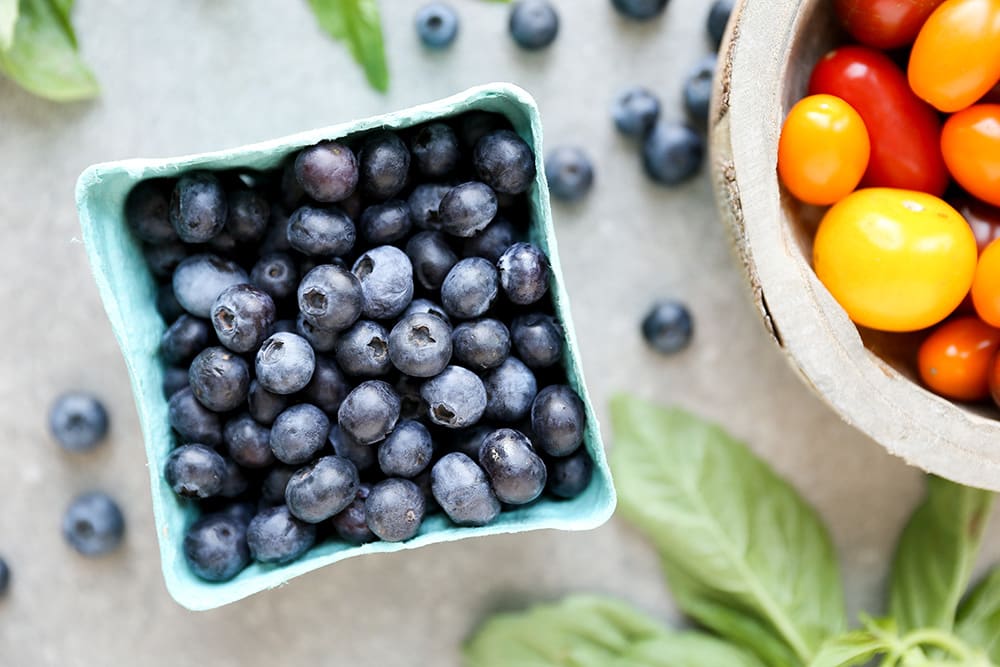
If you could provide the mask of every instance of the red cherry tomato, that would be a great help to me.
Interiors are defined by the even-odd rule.
[[[952,399],[964,401],[980,401],[990,396],[990,377],[993,360],[1000,345],[1000,329],[993,328],[975,317],[964,317],[952,320],[941,325],[922,343],[918,353],[918,368],[922,381],[935,393]]]
[[[970,196],[962,195],[947,200],[963,217],[968,223],[974,234],[980,255],[992,241],[1000,238],[1000,207],[991,206]]]
[[[880,49],[893,49],[912,44],[926,19],[943,0],[835,0],[834,5],[838,17],[850,34],[861,43]]]
[[[945,192],[949,176],[942,156],[940,142],[941,123],[935,110],[916,96],[910,88],[905,73],[888,57],[875,49],[859,46],[845,46],[829,52],[815,66],[809,84],[809,94],[825,93],[839,97],[852,106],[863,119],[871,140],[871,155],[868,167],[861,183],[862,187],[888,187],[920,191],[939,196]]]

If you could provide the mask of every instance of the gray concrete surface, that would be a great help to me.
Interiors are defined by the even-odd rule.
[[[634,147],[616,135],[606,113],[613,93],[627,83],[642,82],[663,94],[667,115],[677,115],[681,76],[708,49],[702,27],[709,0],[674,0],[663,19],[640,27],[617,19],[606,0],[559,0],[563,31],[553,48],[542,54],[521,54],[507,40],[505,7],[472,0],[453,0],[464,21],[456,48],[440,55],[422,52],[412,29],[413,0],[382,0],[393,76],[392,91],[384,97],[369,90],[342,48],[319,34],[302,0],[148,2],[81,0],[76,15],[83,51],[104,87],[99,101],[62,107],[39,101],[0,80],[0,310],[5,340],[0,349],[0,551],[13,567],[12,591],[0,604],[0,664],[4,667],[204,664],[219,667],[265,665],[457,665],[461,638],[488,612],[583,590],[617,594],[668,620],[677,620],[649,545],[622,520],[584,534],[544,532],[440,545],[409,553],[350,560],[227,608],[200,614],[187,613],[168,598],[160,576],[142,444],[125,371],[89,277],[71,196],[76,175],[91,162],[136,156],[162,156],[236,145],[437,98],[477,83],[509,79],[532,91],[542,108],[548,145],[582,142],[597,162],[597,186],[586,203],[555,209],[565,270],[591,390],[603,416],[611,393],[625,388],[665,402],[677,402],[725,423],[796,484],[829,522],[843,561],[850,608],[878,611],[894,540],[921,492],[921,476],[845,425],[799,383],[767,338],[750,307],[714,211],[707,177],[675,190],[656,188],[642,177]],[[107,488],[122,500],[130,531],[123,551],[105,560],[85,561],[63,545],[58,528],[62,509],[75,492],[92,487]],[[56,393],[70,387],[92,388],[106,399],[114,418],[112,441],[91,456],[63,456],[45,431],[45,412]],[[669,295],[688,300],[697,319],[697,340],[687,353],[667,360],[646,350],[636,325],[651,299]],[[982,564],[1000,558],[1000,522],[994,520]]]

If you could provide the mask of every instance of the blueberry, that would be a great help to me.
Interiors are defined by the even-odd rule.
[[[361,377],[375,377],[383,375],[391,369],[391,362],[389,354],[388,333],[380,324],[369,320],[359,320],[349,329],[341,334],[336,347],[336,361],[346,374]]]
[[[420,393],[423,381],[422,379],[400,374],[394,385],[394,389],[400,397],[401,405],[401,418],[408,419],[426,419],[428,408]]]
[[[448,273],[458,260],[457,256],[451,248],[443,233],[434,231],[424,231],[416,234],[407,242],[406,253],[411,262],[416,280],[425,290],[439,290]]]
[[[541,390],[533,402],[531,409],[531,429],[537,446],[548,455],[559,457],[566,456],[576,451],[582,443],[586,426],[586,418],[583,402],[571,387],[564,385],[551,385]]]
[[[212,309],[212,324],[219,341],[228,348],[236,352],[243,353],[256,350],[267,336],[275,320],[276,308],[271,296],[259,289],[248,284],[238,284],[230,287],[223,291],[216,300]]]
[[[264,504],[269,506],[280,505],[284,504],[287,484],[298,468],[297,467],[282,465],[276,465],[269,470],[262,481],[260,489],[261,500]]]
[[[179,238],[186,243],[205,243],[221,232],[226,222],[228,208],[225,193],[217,178],[208,172],[194,172],[183,176],[178,180],[171,195],[169,210],[170,222]]]
[[[224,459],[226,472],[223,478],[222,488],[218,495],[224,498],[234,498],[240,496],[246,492],[249,487],[250,483],[246,473],[237,463],[230,459]]]
[[[354,192],[359,180],[359,169],[358,160],[350,148],[334,141],[322,141],[315,145],[304,149],[299,153],[294,162],[294,175],[303,192],[318,202],[330,203],[342,201]],[[285,204],[294,204],[298,197],[290,197]]]
[[[452,356],[452,329],[443,319],[431,314],[414,314],[400,320],[393,328],[388,337],[388,354],[393,365],[401,372],[412,377],[425,378],[433,377],[445,369]]]
[[[428,299],[414,299],[401,316],[401,319],[414,314],[423,313],[430,314],[440,318],[451,327],[450,319],[444,310],[442,306]]]
[[[328,436],[328,440],[336,455],[343,457],[352,462],[359,471],[364,472],[373,467],[377,461],[377,448],[359,443],[342,431],[338,425],[333,425]]]
[[[213,514],[201,518],[187,529],[183,543],[183,550],[186,562],[194,574],[200,578],[212,582],[219,582],[231,580],[250,563],[250,555],[246,540],[246,527],[234,518],[221,514]]]
[[[109,421],[107,412],[100,400],[86,392],[71,392],[59,396],[52,405],[49,414],[49,430],[56,440],[65,450],[78,452],[92,449],[105,439],[107,434]]]
[[[163,390],[164,396],[169,399],[173,394],[182,389],[189,387],[188,378],[188,372],[187,368],[175,366],[171,366],[164,369]]]
[[[80,554],[90,557],[102,556],[115,550],[120,544],[124,536],[125,526],[124,518],[118,505],[111,497],[104,493],[95,491],[82,494],[74,499],[65,512],[62,522],[62,533],[69,545]]]
[[[419,228],[427,230],[440,230],[439,207],[444,196],[450,192],[453,186],[441,184],[428,183],[417,185],[414,189],[407,200],[412,221]]]
[[[549,276],[549,262],[545,254],[534,244],[519,242],[508,248],[497,262],[500,283],[509,300],[514,304],[525,305],[534,303],[541,299],[548,290]]]
[[[170,425],[180,436],[183,441],[203,443],[213,447],[222,444],[222,425],[219,415],[203,406],[195,397],[189,386],[175,392],[169,399],[168,408],[168,420]]]
[[[413,294],[413,270],[410,260],[401,249],[386,245],[373,248],[361,255],[352,267],[352,271],[360,282],[363,299],[362,313],[369,319],[388,319],[398,317],[411,302]]]
[[[339,256],[347,254],[353,249],[356,239],[356,230],[353,222],[340,207],[334,205],[326,207],[302,206],[291,215],[287,230],[289,246],[307,255],[320,256]]]
[[[257,353],[255,364],[257,379],[262,387],[270,392],[285,395],[291,394],[303,389],[309,382],[315,370],[315,352],[305,339],[295,334],[282,332],[274,334],[264,341]]]
[[[536,176],[535,156],[528,144],[512,130],[503,129],[486,134],[476,143],[473,155],[473,165],[480,179],[498,193],[509,194],[519,194],[527,191]],[[521,2],[513,10],[517,12]],[[529,0],[531,5],[535,0]]]
[[[10,579],[10,569],[6,562],[0,557],[0,598],[5,594],[9,587]]]
[[[228,217],[225,228],[237,243],[255,243],[262,238],[266,230],[270,216],[270,206],[267,200],[260,192],[247,188],[242,188],[230,192],[228,198]]]
[[[420,128],[416,133],[411,142],[411,150],[416,168],[424,177],[435,178],[445,176],[454,170],[458,163],[461,156],[458,139],[452,128],[443,123],[431,123]]]
[[[386,202],[372,205],[365,208],[361,215],[358,227],[360,234],[366,242],[372,245],[381,245],[393,243],[406,237],[410,231],[413,224],[408,203],[402,200],[391,200]]]
[[[335,350],[339,336],[339,332],[320,328],[311,323],[301,312],[296,319],[296,323],[295,333],[305,338],[316,352],[329,352]]]
[[[216,451],[201,444],[188,444],[175,448],[167,458],[164,470],[164,476],[167,483],[177,495],[188,498],[209,498],[220,494],[227,472],[226,462]]]
[[[246,412],[226,422],[223,429],[223,437],[229,455],[233,461],[246,468],[256,469],[269,467],[276,461],[269,444],[270,428],[258,423]]]
[[[462,237],[470,237],[484,229],[496,216],[498,209],[497,196],[489,186],[481,182],[471,181],[457,186],[448,192],[440,202],[438,214],[442,230],[452,235]]]
[[[627,136],[638,137],[646,135],[655,125],[660,113],[660,102],[653,92],[642,86],[634,86],[624,90],[616,97],[612,109],[612,115],[616,126],[619,131]]]
[[[505,325],[498,320],[485,318],[460,324],[454,331],[452,337],[454,355],[457,362],[475,371],[482,371],[497,367],[509,356],[511,345],[510,333]]]
[[[612,0],[612,4],[619,13],[628,18],[640,21],[648,20],[662,13],[667,5],[669,0]]]
[[[690,120],[702,128],[707,127],[710,103],[713,85],[713,80],[716,64],[716,58],[713,54],[703,58],[689,74],[685,82],[683,92],[685,110]]]
[[[288,481],[285,493],[286,505],[290,513],[297,518],[308,523],[318,523],[334,516],[349,506],[356,496],[359,485],[358,470],[348,459],[338,456],[325,456],[298,470]]]
[[[404,541],[415,536],[418,532],[426,511],[426,503],[422,492],[418,486],[409,480],[390,478],[379,483],[374,486],[365,502],[366,521],[371,531],[381,539],[390,542]]]
[[[516,317],[513,321],[511,327],[511,338],[518,357],[529,367],[534,369],[545,368],[553,365],[561,360],[563,347],[564,333],[561,327],[553,316],[536,313]]]
[[[486,409],[487,395],[482,380],[469,370],[458,366],[449,366],[442,373],[426,382],[421,389],[421,395],[428,406],[428,416],[432,423],[454,429],[469,427],[479,421]]]
[[[183,308],[177,300],[170,283],[166,283],[159,286],[157,290],[156,307],[165,323],[169,324],[175,321],[184,313]]]
[[[355,499],[342,511],[332,518],[331,522],[339,537],[349,543],[359,545],[375,541],[379,538],[368,528],[365,513],[365,502],[369,495],[372,488],[370,484],[360,483]]]
[[[248,393],[248,403],[249,413],[259,424],[268,425],[273,423],[274,419],[287,407],[288,399],[285,395],[276,394],[265,389],[256,379],[251,381]]]
[[[140,240],[153,244],[157,244],[175,241],[179,238],[169,219],[169,200],[172,184],[168,181],[156,179],[143,181],[134,187],[127,196],[125,206],[125,218],[132,231]]]
[[[316,526],[303,522],[292,516],[287,507],[283,505],[262,510],[256,515],[247,528],[246,538],[251,557],[258,562],[282,564],[296,560],[312,547],[316,540]]]
[[[499,287],[499,278],[497,270],[488,260],[476,257],[459,260],[447,275],[441,287],[441,302],[447,314],[458,319],[468,319],[481,316],[490,308],[498,295]]]
[[[483,230],[464,241],[462,252],[465,257],[476,256],[482,257],[495,264],[506,250],[514,243],[516,234],[513,224],[505,218],[499,216]]]
[[[480,423],[476,425],[468,428],[455,431],[450,444],[452,450],[463,453],[474,460],[478,460],[478,454],[485,436],[493,432],[497,427]]]
[[[330,420],[324,412],[314,405],[303,403],[288,408],[278,416],[271,428],[269,442],[273,453],[278,460],[287,464],[301,464],[307,462],[325,446],[331,425]]]
[[[160,345],[160,352],[164,360],[168,363],[174,364],[184,362],[191,359],[208,346],[212,330],[211,325],[205,320],[186,315],[182,315],[168,327],[161,338]]]
[[[297,324],[296,320],[288,319],[283,319],[275,322],[272,326],[270,332],[271,336],[277,333],[290,333],[297,334]]]
[[[235,521],[242,530],[245,538],[245,529],[256,513],[258,504],[253,500],[243,500],[241,501],[231,501],[226,503],[214,514],[220,516],[224,516]]]
[[[362,313],[363,303],[363,292],[361,283],[354,274],[341,267],[330,264],[315,267],[305,275],[298,287],[298,303],[300,311],[309,322],[320,328],[335,331],[346,329],[354,323]]]
[[[535,50],[547,47],[555,40],[559,29],[559,17],[552,5],[546,0],[520,0],[512,6],[509,23],[509,30],[512,37],[517,44],[524,49]]]
[[[205,248],[218,255],[225,257],[230,257],[236,253],[238,246],[237,242],[228,231],[223,230],[204,245]]]
[[[259,259],[252,269],[250,275],[250,283],[270,295],[274,301],[281,301],[295,294],[298,283],[298,272],[293,259],[287,253],[279,252],[265,255]]]
[[[344,434],[363,445],[370,445],[384,439],[394,428],[399,418],[401,407],[400,398],[388,383],[378,380],[370,380],[358,385],[345,399],[338,412],[338,423]]]
[[[290,219],[288,211],[280,205],[275,203],[272,207],[268,226],[263,239],[257,247],[259,257],[279,252],[286,252],[291,249],[287,237],[287,230]]]
[[[589,485],[593,471],[593,463],[588,453],[581,449],[568,457],[550,459],[548,463],[548,476],[547,489],[551,494],[564,499],[572,499],[581,494]]]
[[[387,200],[398,194],[406,184],[410,163],[410,154],[404,142],[394,133],[384,131],[370,135],[365,142],[360,153],[360,184],[365,195],[377,200]]]
[[[707,21],[707,31],[716,49],[720,47],[728,22],[734,8],[735,0],[715,0],[710,9]]]
[[[642,322],[642,333],[648,344],[655,350],[663,354],[672,354],[680,351],[687,347],[691,340],[693,332],[693,320],[686,306],[678,301],[664,300],[654,304]]]
[[[162,279],[169,279],[176,269],[188,256],[189,247],[179,242],[167,242],[155,245],[143,245],[143,252],[144,259],[152,274],[156,277]]]
[[[650,177],[661,184],[674,185],[684,182],[694,176],[700,168],[704,157],[704,142],[700,135],[686,125],[675,123],[662,122],[657,124],[644,140],[642,151],[645,170]]]
[[[426,47],[434,49],[442,49],[451,45],[457,35],[459,26],[459,19],[457,14],[451,6],[438,2],[433,2],[424,6],[417,12],[415,21],[417,32],[422,42]]]
[[[236,409],[247,399],[250,381],[250,370],[247,363],[244,359],[228,349],[220,347],[209,347],[198,354],[192,362],[189,371],[189,382],[196,399],[207,408],[216,412],[224,412]]]
[[[467,455],[459,452],[454,452],[442,457],[434,466],[431,474],[433,497],[452,521],[461,526],[483,526],[492,522],[500,514],[501,506],[482,468]]]
[[[519,431],[505,428],[496,430],[484,438],[479,455],[479,461],[490,480],[493,489],[500,501],[514,505],[526,504],[536,499],[545,488],[547,475],[545,464],[535,452],[529,439]]]
[[[341,370],[333,359],[323,356],[317,356],[315,372],[310,382],[302,391],[302,396],[325,412],[331,414],[336,413],[351,387]]]
[[[378,460],[380,469],[388,477],[412,478],[427,468],[433,456],[434,446],[431,436],[426,427],[418,421],[405,420],[399,422],[396,427],[378,447]]]
[[[555,147],[549,154],[546,161],[546,175],[550,191],[556,198],[568,201],[577,201],[587,194],[593,185],[594,175],[592,163],[586,153],[578,147],[572,146]]]
[[[487,374],[483,380],[487,396],[485,417],[504,422],[515,422],[527,416],[537,393],[537,381],[532,371],[519,360],[509,356],[502,364]]]
[[[463,147],[471,151],[482,137],[496,130],[511,128],[510,122],[501,114],[483,111],[470,111],[459,116],[457,124],[457,134]]]
[[[236,263],[211,254],[201,254],[184,259],[173,272],[172,285],[177,299],[189,314],[203,318],[209,318],[216,298],[227,288],[235,284],[248,283],[249,278],[244,270]]]

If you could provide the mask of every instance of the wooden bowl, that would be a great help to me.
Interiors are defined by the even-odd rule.
[[[857,328],[817,278],[811,266],[812,237],[822,210],[800,204],[780,186],[775,166],[781,122],[792,105],[805,95],[809,74],[820,56],[844,39],[828,0],[778,0],[766,2],[741,1],[735,9],[722,50],[711,118],[711,160],[716,197],[764,324],[806,384],[849,423],[913,466],[964,484],[1000,491],[1000,414],[993,408],[952,403],[923,388],[915,375],[915,352],[925,334],[893,335]]]

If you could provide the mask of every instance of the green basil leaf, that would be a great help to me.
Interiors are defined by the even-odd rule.
[[[13,42],[15,27],[19,11],[19,0],[0,0],[0,51],[8,50]]]
[[[80,58],[75,47],[76,42],[72,29],[64,19],[61,8],[52,0],[21,0],[13,44],[10,49],[0,52],[0,71],[30,92],[48,99],[61,102],[93,98],[99,91],[95,78]]]
[[[808,662],[826,638],[841,631],[845,624],[843,593],[835,554],[828,533],[819,518],[791,486],[722,429],[678,409],[665,409],[633,397],[617,397],[611,405],[615,440],[611,461],[623,513],[651,537],[666,564],[695,584],[681,608],[690,614],[698,597],[753,617],[786,643],[801,662]],[[696,617],[725,637],[733,628]],[[754,640],[747,646],[764,655]]]
[[[469,667],[607,667],[613,660],[626,656],[636,643],[664,636],[668,631],[657,622],[625,604],[612,599],[590,596],[575,596],[554,604],[538,606],[526,611],[495,616],[484,624],[464,648],[465,664]]]
[[[959,607],[955,633],[971,646],[982,651],[995,663],[1000,664],[1000,568],[996,568],[976,586]]]
[[[321,28],[335,39],[345,42],[354,58],[363,68],[370,85],[382,92],[388,91],[389,76],[379,12],[376,0],[308,0]]]
[[[633,646],[624,657],[613,663],[613,667],[765,667],[765,665],[753,655],[727,642],[700,632],[691,631],[674,633],[659,638],[641,642]]]
[[[920,628],[938,628],[948,631],[953,629],[956,611],[969,580],[993,502],[993,493],[962,486],[934,476],[928,478],[927,497],[911,517],[901,536],[894,561],[890,587],[890,613],[898,622],[901,632],[905,633]]]
[[[847,667],[864,664],[876,656],[891,649],[884,640],[868,631],[859,630],[834,637],[824,642],[817,654],[807,667]]]

